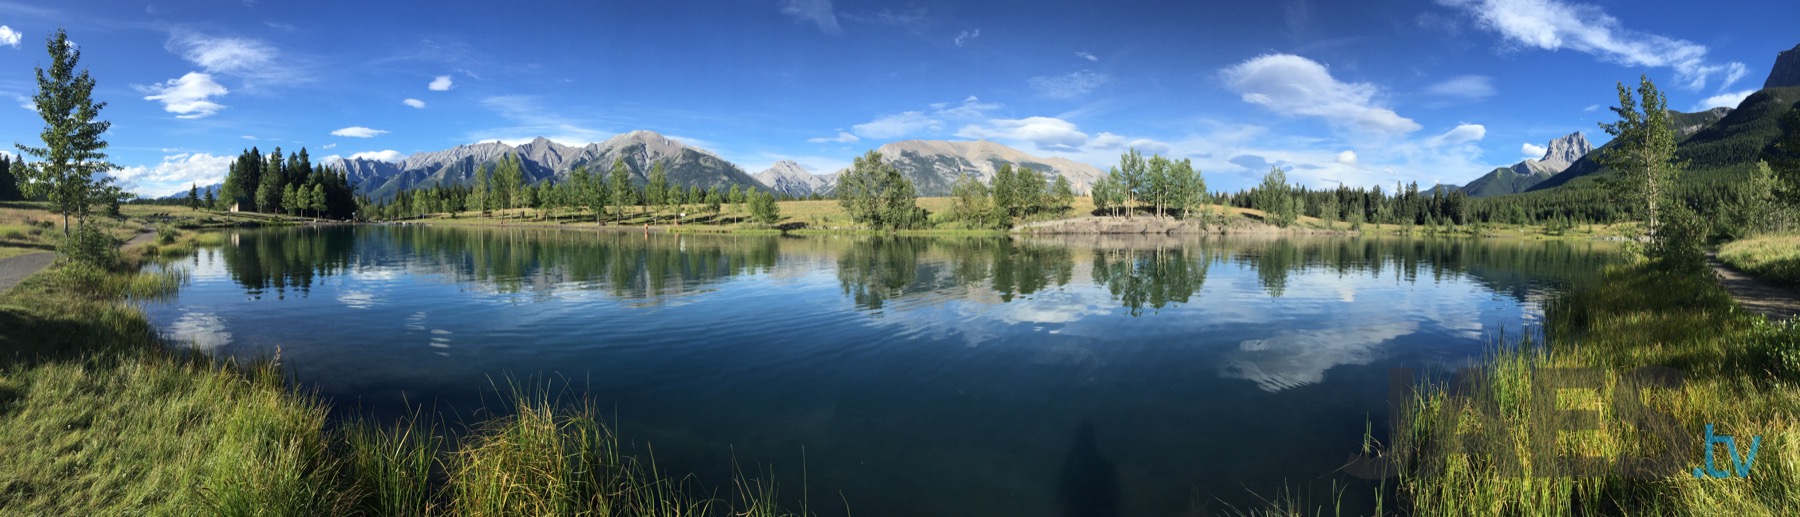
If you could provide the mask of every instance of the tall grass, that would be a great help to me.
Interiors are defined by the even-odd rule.
[[[1800,515],[1800,426],[1793,413],[1800,405],[1800,389],[1774,358],[1793,353],[1800,339],[1792,325],[1773,325],[1736,310],[1729,296],[1707,277],[1664,273],[1641,264],[1609,269],[1601,283],[1570,292],[1546,306],[1548,343],[1501,348],[1490,353],[1478,375],[1421,391],[1409,400],[1402,427],[1395,431],[1393,452],[1403,465],[1399,491],[1416,513],[1428,515],[1577,515],[1606,514],[1745,515]],[[1763,446],[1748,479],[1698,479],[1689,470],[1703,463],[1702,434],[1710,422],[1720,434],[1735,435],[1744,447],[1754,435],[1762,437]],[[1672,382],[1668,371],[1680,371],[1680,382]]]
[[[1718,259],[1735,268],[1768,280],[1792,286],[1800,286],[1800,234],[1775,234],[1734,241],[1721,246],[1718,253]]]

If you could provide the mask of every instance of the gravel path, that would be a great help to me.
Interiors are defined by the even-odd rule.
[[[0,259],[0,292],[6,291],[27,277],[51,265],[55,258],[55,254],[50,252],[41,252]],[[128,247],[148,242],[154,239],[156,235],[152,230],[146,228],[123,244],[121,248]]]
[[[56,254],[48,252],[38,252],[4,259],[0,259],[0,292],[6,291],[27,277],[50,265],[54,260]]]
[[[1744,309],[1761,314],[1773,321],[1790,320],[1800,315],[1800,293],[1793,289],[1763,281],[1736,270],[1717,261],[1715,256],[1709,254],[1709,263],[1719,279],[1721,284]]]

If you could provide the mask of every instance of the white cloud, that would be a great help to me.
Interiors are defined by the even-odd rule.
[[[1408,133],[1422,128],[1419,124],[1375,103],[1374,98],[1379,91],[1375,86],[1367,83],[1344,83],[1333,78],[1325,66],[1303,57],[1287,54],[1269,54],[1221,70],[1222,76],[1228,87],[1240,94],[1243,100],[1285,115],[1317,117],[1339,127],[1393,134]]]
[[[977,121],[986,118],[988,112],[999,109],[1001,105],[994,103],[983,103],[976,96],[971,96],[958,103],[934,103],[929,106],[930,111],[908,111],[880,116],[870,122],[854,125],[852,131],[863,138],[888,139],[928,132],[943,132],[948,124]]]
[[[781,11],[792,17],[797,21],[814,23],[823,32],[827,34],[841,34],[841,28],[837,20],[837,16],[833,8],[831,0],[783,0],[781,4]]]
[[[1693,106],[1692,111],[1698,112],[1718,107],[1736,108],[1749,96],[1757,92],[1759,90],[1751,89],[1738,92],[1728,92],[1706,98]]]
[[[417,109],[421,109],[425,108],[426,104],[424,101],[418,99],[408,98],[402,101],[404,105]]]
[[[336,143],[329,143],[331,144],[327,144],[320,147],[322,149],[332,149],[338,146],[337,145]]]
[[[1734,62],[1721,65],[1706,63],[1707,47],[1688,41],[1625,29],[1619,21],[1596,6],[1563,2],[1559,0],[1438,0],[1441,4],[1462,8],[1474,17],[1481,26],[1498,33],[1511,43],[1547,50],[1571,49],[1592,55],[1602,60],[1628,66],[1662,67],[1671,68],[1689,89],[1703,88],[1711,75],[1723,75],[1721,88],[1725,88],[1744,75],[1743,64]]]
[[[22,35],[17,31],[5,25],[0,25],[0,44],[6,45],[14,48],[18,48],[22,39]]]
[[[242,38],[214,37],[192,32],[176,32],[164,47],[180,55],[209,73],[226,75],[243,80],[248,87],[263,84],[290,83],[306,79],[304,75],[295,72],[288,60],[284,60],[276,48],[260,40]]]
[[[1086,60],[1092,62],[1096,62],[1100,60],[1096,55],[1089,52],[1083,51],[1079,51],[1074,54],[1078,57]]]
[[[1061,119],[1049,117],[1029,117],[1022,119],[995,119],[982,124],[972,124],[964,127],[955,134],[959,137],[966,138],[1023,141],[1034,143],[1039,149],[1048,150],[1075,151],[1088,143],[1088,136],[1079,130],[1075,124]]]
[[[389,133],[389,131],[373,129],[359,126],[347,127],[335,130],[330,133],[335,136],[359,138],[370,138],[384,134]]]
[[[161,197],[185,191],[192,185],[204,186],[222,182],[231,164],[236,160],[236,156],[218,156],[202,153],[181,153],[166,156],[154,167],[138,166],[126,167],[110,173],[131,191],[147,197]]]
[[[1337,156],[1336,163],[1352,166],[1356,165],[1357,161],[1357,154],[1352,150],[1347,150],[1340,152]]]
[[[1485,137],[1485,127],[1478,124],[1461,124],[1444,133],[1427,139],[1425,143],[1430,147],[1457,145],[1479,141]]]
[[[1533,159],[1544,157],[1548,150],[1544,147],[1530,143],[1524,143],[1521,147],[1521,153]]]
[[[1032,77],[1028,82],[1042,96],[1055,99],[1069,99],[1083,96],[1110,81],[1108,76],[1088,70],[1084,70],[1064,75]]]
[[[405,159],[405,155],[395,150],[383,150],[381,151],[372,151],[352,154],[349,158],[354,159],[368,160],[395,163],[401,162]]]
[[[446,91],[452,88],[453,84],[452,76],[445,75],[443,76],[436,76],[428,85],[428,89],[432,91]]]
[[[1427,87],[1426,92],[1435,95],[1449,97],[1455,97],[1472,100],[1478,100],[1495,95],[1496,91],[1492,84],[1492,78],[1478,75],[1463,75],[1454,77]]]
[[[1153,154],[1167,154],[1171,152],[1172,148],[1169,144],[1148,138],[1130,138],[1108,132],[1102,132],[1091,140],[1087,148],[1091,150],[1118,151],[1134,149]]]
[[[963,47],[966,42],[980,36],[980,29],[978,29],[960,31],[962,32],[952,40],[957,47]]]
[[[879,139],[896,138],[926,130],[941,131],[942,127],[939,121],[919,111],[907,111],[899,113],[880,117],[866,123],[854,125],[852,129],[863,137]]]
[[[213,80],[210,74],[198,72],[189,72],[181,77],[157,84],[146,86],[134,86],[139,92],[151,94],[143,99],[162,103],[166,112],[177,114],[177,118],[192,119],[207,117],[227,107],[211,100],[214,97],[226,95],[230,91]]]
[[[820,137],[810,138],[806,141],[813,143],[828,143],[832,142],[839,143],[852,143],[861,140],[856,135],[846,132],[841,131],[834,137]]]
[[[1595,105],[1590,105],[1583,108],[1582,112],[1594,112],[1600,110],[1601,106],[1597,104],[1593,104]]]

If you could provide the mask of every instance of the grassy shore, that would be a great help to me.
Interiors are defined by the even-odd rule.
[[[1766,280],[1790,286],[1800,286],[1800,234],[1790,233],[1760,236],[1731,242],[1721,246],[1717,255],[1719,260],[1737,269]]]
[[[160,337],[134,303],[171,294],[183,280],[179,274],[139,272],[143,263],[185,253],[218,237],[177,230],[164,221],[157,242],[129,249],[113,268],[61,263],[0,294],[0,452],[0,513],[32,515],[522,515],[781,515],[772,486],[745,479],[723,499],[623,454],[617,438],[586,407],[556,402],[524,390],[510,395],[517,410],[497,419],[469,424],[440,422],[426,416],[392,425],[328,419],[326,404],[286,383],[277,357],[254,364],[235,364],[175,348]],[[453,444],[449,426],[467,427]],[[159,221],[122,221],[123,228]]]
[[[1547,305],[1546,344],[1527,343],[1491,352],[1477,381],[1429,388],[1409,399],[1389,455],[1400,463],[1399,494],[1416,513],[1430,515],[1577,515],[1600,514],[1709,515],[1800,515],[1800,385],[1800,329],[1736,311],[1734,301],[1709,277],[1661,272],[1642,263],[1611,268],[1601,281],[1558,297]],[[1699,477],[1691,469],[1702,466],[1705,426],[1710,424],[1717,435],[1735,435],[1740,458],[1748,453],[1753,437],[1760,437],[1760,449],[1747,479]],[[1716,448],[1715,465],[1729,471],[1735,469],[1723,446]]]
[[[726,204],[718,214],[702,212],[696,207],[666,210],[648,210],[632,206],[606,216],[601,224],[589,210],[500,209],[484,215],[478,211],[433,214],[404,220],[408,222],[447,226],[593,228],[623,230],[650,228],[666,232],[756,235],[831,235],[887,233],[869,230],[854,223],[836,200],[778,201],[781,218],[774,224],[750,223],[746,206]],[[1554,229],[1541,225],[1504,225],[1494,224],[1433,227],[1414,225],[1364,223],[1356,226],[1344,221],[1328,221],[1301,215],[1288,229],[1278,229],[1266,222],[1266,214],[1259,210],[1224,206],[1212,206],[1213,215],[1205,223],[1212,228],[1230,228],[1260,232],[1296,231],[1309,233],[1332,232],[1371,234],[1505,237],[1543,239],[1580,239],[1613,237],[1628,234],[1628,229],[1610,225],[1582,225],[1566,229]],[[934,215],[925,228],[895,232],[904,235],[935,236],[997,236],[1009,234],[1007,230],[973,229],[946,218],[954,199],[946,197],[918,198],[917,205]],[[1091,197],[1076,197],[1067,213],[1037,215],[1021,224],[1084,217],[1095,213]]]

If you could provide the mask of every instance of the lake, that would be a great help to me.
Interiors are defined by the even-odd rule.
[[[278,356],[295,381],[332,402],[335,413],[390,420],[421,406],[469,418],[513,385],[545,387],[566,400],[592,400],[627,442],[651,445],[664,472],[693,472],[704,485],[726,487],[733,470],[774,472],[785,495],[807,497],[820,514],[889,515],[1166,515],[1249,508],[1288,489],[1327,506],[1338,496],[1351,512],[1372,505],[1374,486],[1335,472],[1361,445],[1366,426],[1385,434],[1388,371],[1398,367],[1443,376],[1540,324],[1543,300],[1562,287],[1596,277],[1614,255],[1607,244],[1581,241],[1232,236],[1016,238],[748,237],[556,230],[333,226],[231,232],[226,244],[178,262],[191,276],[176,298],[145,307],[167,336],[201,350],[242,359]]]

